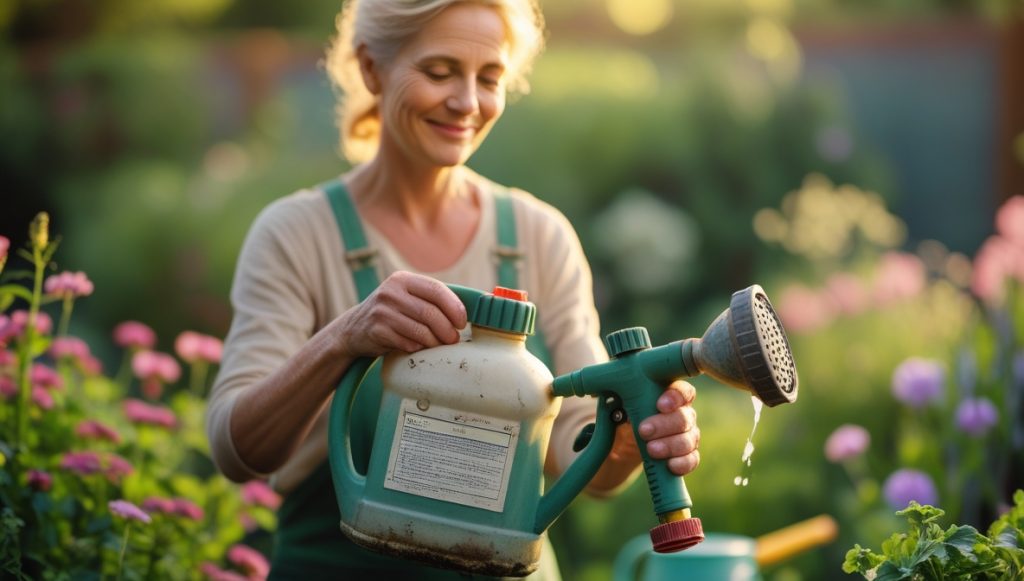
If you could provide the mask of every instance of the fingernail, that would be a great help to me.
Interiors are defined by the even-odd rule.
[[[661,442],[654,442],[649,445],[649,449],[650,453],[655,454],[662,454],[665,450],[665,444]]]
[[[639,427],[639,432],[641,436],[648,437],[654,434],[654,428],[651,424],[647,423],[642,423]]]

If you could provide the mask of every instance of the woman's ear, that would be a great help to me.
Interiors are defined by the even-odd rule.
[[[365,44],[360,44],[356,50],[356,57],[358,61],[360,71],[364,84],[370,93],[374,95],[380,94],[381,86],[377,62],[369,53]]]

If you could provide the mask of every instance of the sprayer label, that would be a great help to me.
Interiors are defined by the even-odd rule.
[[[500,419],[468,414],[436,406],[421,411],[413,400],[405,400],[402,405],[384,484],[387,488],[429,498],[502,512],[520,423]]]

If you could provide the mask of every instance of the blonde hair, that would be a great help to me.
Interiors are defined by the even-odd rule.
[[[534,60],[544,46],[544,22],[536,0],[349,0],[336,18],[337,34],[328,47],[325,64],[328,75],[339,97],[336,113],[336,122],[340,131],[342,152],[351,162],[363,162],[373,157],[379,144],[380,122],[376,98],[364,85],[356,55],[357,47],[364,44],[371,57],[382,63],[390,62],[405,43],[429,21],[451,5],[462,2],[478,4],[495,8],[505,22],[510,48],[510,60],[507,75],[507,91],[523,95],[530,89],[526,78]]]

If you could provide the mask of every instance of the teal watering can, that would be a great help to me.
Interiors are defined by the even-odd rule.
[[[616,425],[635,417],[634,437],[639,420],[657,413],[655,402],[671,380],[706,373],[725,384],[752,392],[770,406],[797,399],[797,373],[785,333],[763,290],[756,285],[734,294],[729,309],[722,313],[700,339],[688,339],[653,348],[644,328],[623,329],[606,337],[612,360],[553,378],[545,366],[525,349],[525,337],[533,332],[536,310],[522,291],[497,288],[493,294],[449,284],[466,307],[471,333],[462,342],[412,353],[393,353],[377,360],[359,359],[346,372],[334,395],[329,418],[329,457],[341,518],[341,529],[351,540],[367,548],[445,568],[496,576],[525,576],[537,568],[544,531],[592,479],[612,447]],[[660,525],[651,530],[655,551],[670,552],[693,546],[704,538],[699,519],[689,517],[692,504],[682,478],[671,473],[664,462],[651,459],[641,443],[644,469]],[[581,453],[558,480],[545,492],[542,473],[551,427],[564,396],[596,396],[597,420],[578,436],[575,447]]]
[[[703,543],[690,550],[671,553],[654,552],[650,538],[646,535],[637,536],[625,544],[613,562],[613,581],[762,581],[761,567],[772,565],[817,546],[834,541],[839,530],[836,522],[830,515],[821,515],[754,538],[735,534],[719,533],[708,533]]]

